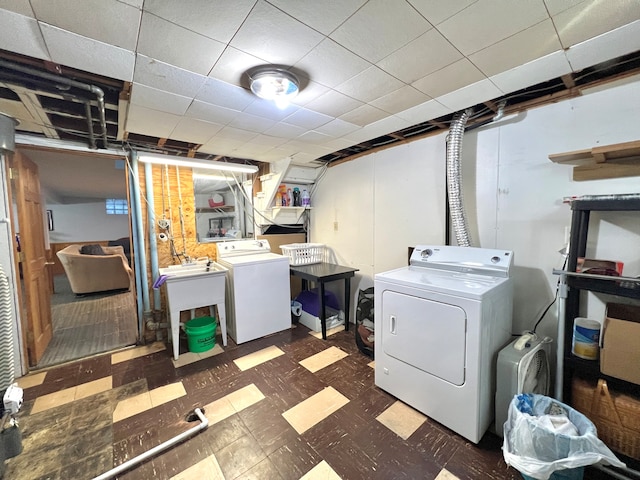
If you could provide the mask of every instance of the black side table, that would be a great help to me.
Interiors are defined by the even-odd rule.
[[[306,282],[309,281],[319,284],[320,317],[322,329],[322,338],[326,341],[326,315],[324,298],[325,294],[325,283],[328,282],[344,279],[345,283],[344,289],[345,293],[344,305],[345,307],[345,330],[349,330],[350,300],[350,280],[359,269],[328,263],[317,263],[317,264],[294,266],[290,266],[290,275],[300,277],[303,282],[303,288],[306,288]]]

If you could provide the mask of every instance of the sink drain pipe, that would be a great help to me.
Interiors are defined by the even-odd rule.
[[[454,229],[458,246],[471,247],[471,242],[462,198],[461,177],[461,160],[462,142],[466,123],[473,110],[467,108],[464,112],[456,114],[451,124],[446,147],[446,169],[447,177],[448,197],[451,219]]]
[[[148,459],[158,454],[207,428],[208,424],[208,420],[200,408],[196,408],[193,412],[202,423],[176,436],[149,450],[94,478],[93,480],[106,480],[114,477],[121,473],[126,471]]]

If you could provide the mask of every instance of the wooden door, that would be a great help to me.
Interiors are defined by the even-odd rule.
[[[47,262],[45,246],[44,216],[41,202],[40,185],[37,165],[18,151],[14,155],[12,161],[12,192],[17,206],[19,231],[21,242],[21,258],[23,281],[23,297],[24,301],[22,314],[27,320],[27,346],[30,366],[37,365],[52,337],[51,292],[49,282],[49,273],[46,266]]]

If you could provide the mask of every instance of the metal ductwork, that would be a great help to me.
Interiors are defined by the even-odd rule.
[[[103,148],[108,148],[107,129],[105,111],[104,92],[100,87],[93,85],[80,82],[58,75],[46,72],[33,68],[8,61],[0,58],[0,67],[49,81],[86,91],[94,95],[97,103],[100,124],[102,131]],[[89,126],[91,148],[96,148],[93,136],[93,129],[90,108],[87,108],[87,119]]]
[[[463,203],[461,183],[462,183],[461,166],[462,141],[466,124],[468,119],[472,112],[471,108],[464,111],[464,112],[456,114],[451,124],[447,141],[446,154],[446,165],[449,209],[458,245],[467,247],[471,246],[471,242]]]

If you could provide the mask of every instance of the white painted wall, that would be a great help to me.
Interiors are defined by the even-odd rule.
[[[129,215],[107,215],[104,200],[91,203],[69,204],[55,204],[47,205],[47,209],[52,210],[53,214],[54,230],[49,232],[49,241],[53,243],[60,242],[84,242],[89,241],[112,240],[129,236]]]
[[[640,177],[580,182],[572,181],[572,166],[555,164],[547,158],[551,154],[640,139],[637,116],[640,109],[640,78],[636,77],[608,87],[587,92],[581,97],[540,108],[467,132],[463,142],[463,193],[473,246],[514,250],[515,266],[512,274],[515,284],[513,330],[517,332],[532,328],[534,322],[554,297],[558,277],[552,274],[553,268],[561,268],[563,259],[559,252],[565,241],[565,228],[571,224],[571,209],[561,201],[565,196],[640,192]],[[357,289],[372,286],[373,274],[406,264],[407,245],[444,242],[445,138],[443,134],[376,153],[330,168],[317,187],[312,200],[311,241],[325,243],[336,253],[336,261],[361,269],[352,286],[357,299]],[[597,213],[593,212],[587,255],[594,258],[621,260],[625,262],[624,275],[640,276],[640,213]],[[589,294],[588,315],[601,321],[607,297]],[[554,305],[537,331],[556,338],[557,319]]]

